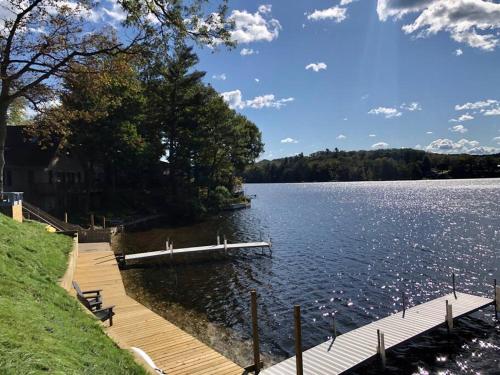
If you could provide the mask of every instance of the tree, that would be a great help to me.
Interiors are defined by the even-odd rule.
[[[169,165],[169,192],[172,197],[176,197],[178,190],[183,190],[190,177],[191,169],[192,134],[197,126],[197,112],[202,104],[202,79],[206,73],[192,69],[198,62],[198,56],[192,52],[193,48],[187,46],[181,41],[177,41],[172,55],[161,56],[147,71],[146,90],[148,97],[147,112],[146,116],[149,128],[153,130],[153,139],[157,139],[157,147],[158,157],[166,157]]]
[[[192,38],[201,43],[225,43],[231,45],[229,30],[231,26],[225,19],[227,7],[224,2],[215,13],[211,12],[204,18],[203,5],[207,0],[176,1],[160,0],[118,0],[124,19],[122,27],[130,30],[129,38],[121,40],[116,36],[112,27],[89,24],[90,20],[97,18],[102,10],[100,3],[87,0],[69,2],[65,0],[5,0],[2,4],[4,17],[0,21],[0,194],[3,194],[3,170],[5,163],[4,155],[9,109],[16,99],[23,97],[35,108],[39,109],[54,96],[54,90],[59,87],[61,75],[70,71],[71,67],[83,63],[86,58],[108,54],[131,53],[137,45],[154,44],[166,51],[173,35]]]
[[[171,204],[184,211],[189,211],[189,205],[210,201],[212,194],[219,185],[229,191],[234,187],[235,175],[255,160],[262,151],[261,135],[257,127],[244,117],[231,110],[218,93],[212,88],[203,84],[202,79],[206,73],[195,70],[198,59],[192,48],[185,45],[182,41],[178,41],[172,55],[156,60],[145,73],[147,100],[146,122],[151,142],[156,143],[154,147],[158,153],[158,157],[164,157],[168,163],[169,174],[168,195]],[[205,196],[200,196],[200,191],[206,192]],[[218,188],[219,192],[226,190]]]

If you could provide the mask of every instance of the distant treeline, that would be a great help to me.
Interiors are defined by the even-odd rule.
[[[393,149],[369,151],[341,151],[337,149],[332,151],[327,149],[307,156],[300,154],[296,156],[272,160],[263,160],[247,168],[244,174],[245,181],[251,183],[280,182],[316,182],[335,181],[408,180],[454,178],[475,178],[500,177],[500,154],[490,155],[469,155],[465,154],[455,155],[436,154],[412,149]]]

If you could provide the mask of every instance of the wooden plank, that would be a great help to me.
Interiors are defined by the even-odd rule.
[[[74,278],[80,285],[82,289],[103,289],[102,293],[105,305],[115,305],[115,314],[113,327],[105,327],[106,332],[122,348],[138,347],[148,354],[158,366],[171,375],[198,374],[216,374],[239,375],[245,373],[242,368],[225,357],[131,298],[127,296],[115,257],[108,243],[79,244],[79,250],[76,269]]]
[[[403,319],[401,311],[389,316],[339,336],[334,341],[330,340],[308,350],[303,353],[304,369],[304,374],[319,375],[331,375],[340,374],[363,363],[377,355],[377,329],[384,333],[386,349],[393,348],[415,337],[445,324],[446,300],[453,305],[453,318],[455,319],[481,309],[494,303],[492,299],[457,292],[455,297],[453,293],[407,309]],[[295,374],[295,358],[293,357],[260,372],[264,375],[288,375]]]

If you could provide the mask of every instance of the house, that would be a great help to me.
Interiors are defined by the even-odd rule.
[[[59,150],[58,142],[48,147],[42,147],[36,138],[28,136],[23,129],[23,126],[8,126],[5,153],[6,165],[4,169],[4,191],[24,191],[24,199],[47,211],[59,213],[71,207],[80,207],[81,194],[85,187],[84,171],[79,162],[69,154]]]

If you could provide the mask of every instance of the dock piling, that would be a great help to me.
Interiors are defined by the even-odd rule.
[[[377,353],[379,354],[381,361],[382,367],[385,368],[386,362],[385,342],[385,340],[384,333],[378,329],[377,328],[378,345],[377,349]]]
[[[68,223],[68,214],[66,211],[64,214],[64,219],[65,223]]]
[[[94,214],[91,214],[90,217],[90,221],[91,229],[93,230],[95,226],[94,219]]]
[[[335,318],[335,314],[332,314],[332,327],[333,339],[336,339],[337,335],[336,323]]]
[[[295,330],[295,341],[296,363],[296,375],[303,375],[303,366],[302,349],[301,320],[301,316],[300,305],[295,305],[294,308]]]
[[[104,230],[106,227],[106,218],[104,215],[102,218],[102,224]]]
[[[402,294],[402,298],[403,310],[402,317],[405,318],[406,305],[405,298],[405,294],[403,290]]]
[[[257,304],[257,294],[255,290],[251,290],[251,304],[252,322],[253,344],[254,368],[254,373],[257,374],[260,372],[261,364],[260,358],[259,337],[258,327]]]
[[[452,277],[453,293],[456,300],[457,298],[456,292],[455,281],[455,273],[452,273]]]
[[[500,310],[500,287],[498,286],[497,285],[497,281],[498,280],[494,279],[494,296],[495,314],[495,318],[498,319],[498,310]]]
[[[446,312],[445,319],[447,323],[448,332],[450,332],[453,328],[453,322],[452,303],[451,305],[447,299],[446,302]]]
[[[224,236],[224,249],[226,256],[228,251],[227,243],[227,239],[225,235]]]

